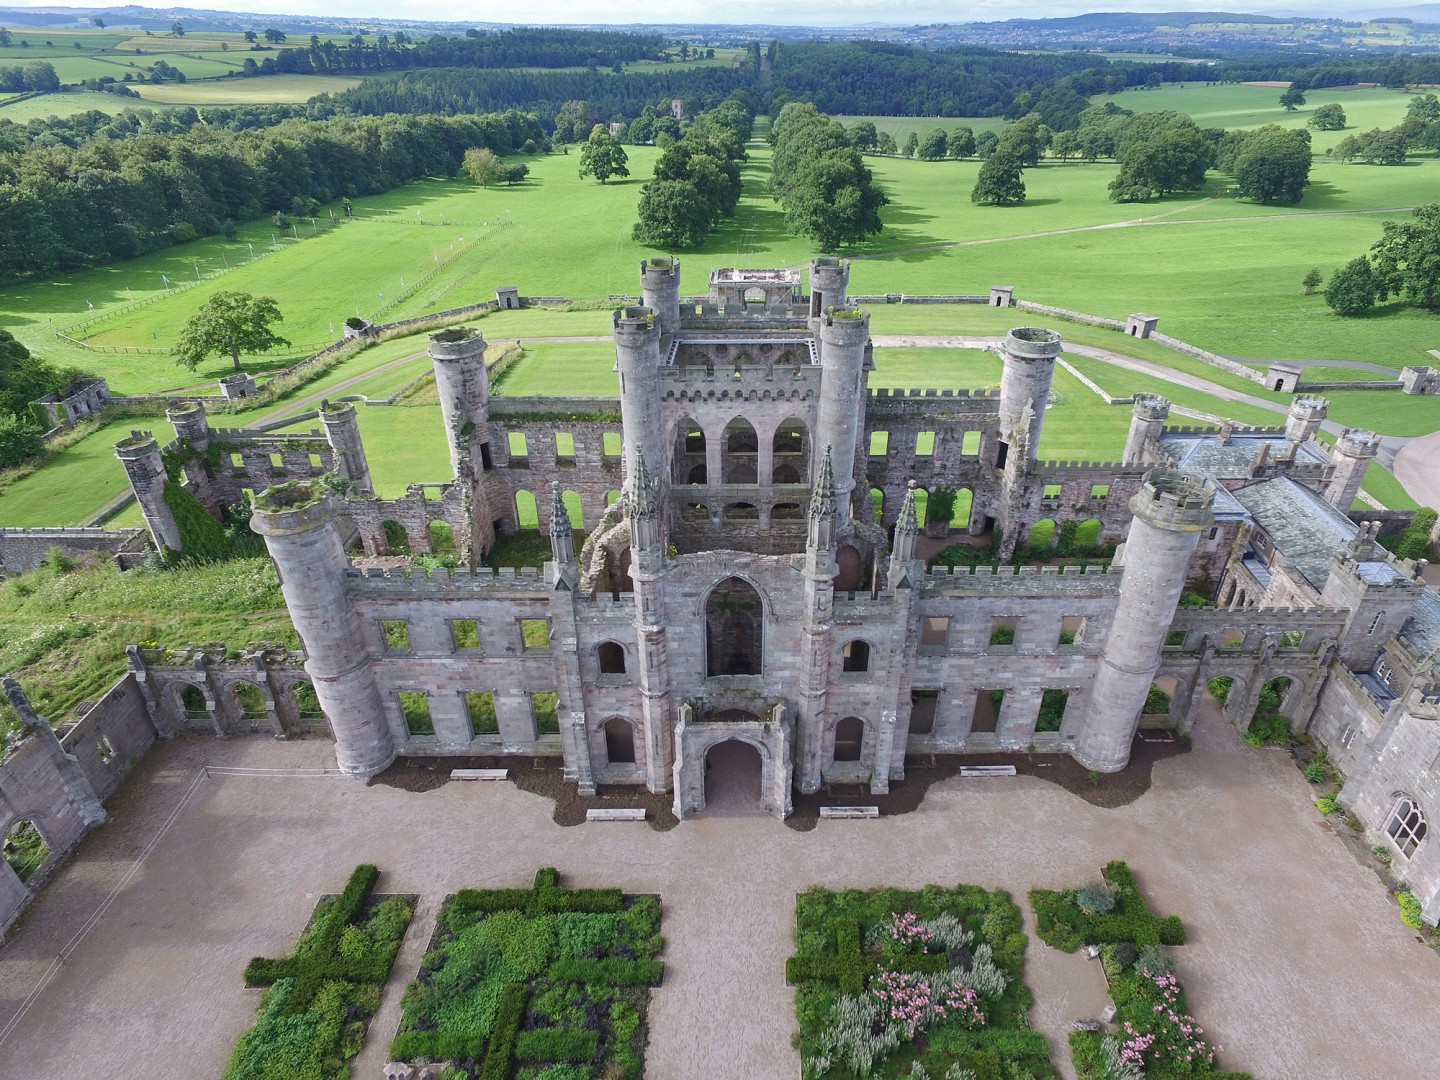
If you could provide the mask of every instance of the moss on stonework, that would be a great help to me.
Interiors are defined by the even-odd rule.
[[[257,510],[274,511],[293,510],[318,501],[324,496],[324,491],[318,491],[309,484],[301,481],[292,481],[284,484],[271,486],[255,497],[254,504]]]

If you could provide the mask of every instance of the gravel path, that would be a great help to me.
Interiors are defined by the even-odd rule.
[[[1310,803],[1312,791],[1282,752],[1251,750],[1209,709],[1201,716],[1193,753],[1156,765],[1152,791],[1123,809],[1099,809],[1033,777],[938,783],[916,813],[877,821],[825,821],[803,835],[759,815],[701,819],[660,834],[641,824],[555,826],[548,801],[503,784],[448,784],[424,794],[362,785],[334,776],[230,775],[197,780],[203,763],[264,769],[323,766],[332,760],[326,743],[184,739],[152,751],[111,809],[114,820],[87,839],[0,951],[0,1026],[9,1022],[57,954],[113,891],[113,901],[0,1042],[5,1075],[149,1080],[160,1062],[184,1062],[187,1075],[218,1077],[259,998],[239,977],[250,956],[285,954],[322,893],[336,889],[357,862],[382,866],[382,890],[421,893],[422,903],[354,1076],[378,1080],[403,984],[414,974],[442,897],[462,886],[524,886],[540,865],[556,865],[573,885],[615,885],[664,898],[667,976],[652,1002],[651,1080],[796,1080],[792,995],[783,981],[783,958],[792,950],[794,895],[805,888],[967,882],[1006,888],[1021,902],[1032,886],[1061,887],[1092,879],[1108,858],[1128,859],[1157,911],[1181,915],[1193,933],[1178,958],[1194,1012],[1226,1049],[1224,1062],[1266,1079],[1426,1076],[1440,1053],[1440,1032],[1394,1004],[1440,994],[1440,962],[1404,928],[1381,885],[1322,824]],[[1050,1037],[1060,1063],[1068,1022],[1101,1004],[1096,966],[1033,942],[1026,977],[1037,998],[1031,1021]],[[135,861],[183,799],[184,805],[142,863]]]

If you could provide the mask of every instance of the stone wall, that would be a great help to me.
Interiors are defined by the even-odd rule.
[[[143,559],[147,551],[147,535],[144,529],[54,528],[20,529],[0,528],[0,573],[15,574],[34,569],[42,563],[51,547],[59,547],[70,557],[77,558],[96,553],[105,553],[116,557],[122,567],[127,569]]]

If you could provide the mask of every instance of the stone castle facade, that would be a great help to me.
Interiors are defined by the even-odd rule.
[[[1348,513],[1378,442],[1369,432],[1345,432],[1330,450],[1315,441],[1326,403],[1298,397],[1283,428],[1174,428],[1162,398],[1137,400],[1122,462],[1043,462],[1037,454],[1061,339],[1051,330],[1022,326],[997,343],[1005,364],[997,391],[872,391],[869,315],[848,301],[848,264],[820,258],[810,266],[808,295],[795,271],[716,271],[706,297],[681,299],[679,262],[657,258],[641,263],[642,304],[615,312],[617,399],[491,397],[482,335],[468,328],[433,334],[430,349],[455,479],[387,501],[373,496],[353,405],[327,404],[309,437],[212,430],[198,406],[171,410],[179,439],[165,450],[143,432],[118,447],[156,543],[182,545],[163,488],[177,481],[215,512],[255,490],[252,528],[265,538],[305,653],[131,655],[131,670],[158,733],[271,726],[278,735],[329,728],[341,770],[363,778],[403,755],[555,755],[582,792],[625,783],[672,794],[680,817],[704,810],[706,754],[735,739],[759,752],[764,807],[785,816],[794,790],[813,792],[829,781],[866,781],[877,794],[904,780],[907,754],[1027,750],[1068,753],[1094,771],[1123,770],[1142,725],[1188,731],[1206,686],[1226,685],[1225,714],[1243,730],[1267,690],[1295,729],[1313,732],[1349,779],[1342,796],[1377,842],[1395,845],[1431,918],[1440,915],[1440,859],[1424,841],[1424,815],[1440,803],[1439,599],[1420,580],[1421,565],[1391,558],[1375,541],[1380,524]],[[1113,559],[1090,565],[927,570],[916,544],[953,524],[922,517],[955,491],[955,528],[1010,559],[1020,543],[1083,526],[1097,542],[1124,542]],[[402,533],[412,550],[428,551],[442,524],[461,553],[458,569],[356,568],[347,552],[384,553]],[[489,570],[482,559],[534,513],[552,554],[542,571]],[[265,719],[236,704],[240,682],[261,688]],[[298,703],[308,687],[324,718]]]

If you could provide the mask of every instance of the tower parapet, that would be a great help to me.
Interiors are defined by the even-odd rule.
[[[640,261],[640,274],[643,306],[653,311],[662,335],[672,334],[679,328],[680,316],[680,261],[672,257],[657,257]]]
[[[358,425],[357,411],[352,403],[324,401],[320,410],[320,417],[324,425],[327,440],[333,449],[340,474],[351,482],[356,489],[363,492],[370,492],[372,488],[371,476]]]
[[[1343,512],[1349,510],[1358,494],[1370,461],[1378,455],[1381,439],[1377,433],[1358,429],[1346,429],[1336,441],[1331,454],[1334,465],[1334,472],[1323,493],[1324,498]]]
[[[1062,340],[1057,332],[1042,327],[1018,327],[1010,331],[1005,342],[999,413],[999,430],[1004,450],[1019,440],[1022,428],[1026,433],[1025,439],[1030,462],[1035,459],[1056,361],[1062,349]],[[996,466],[1003,466],[1003,462],[997,459]]]
[[[848,303],[847,296],[850,261],[824,255],[811,261],[810,268],[810,318],[819,318],[829,308],[845,308]]]
[[[1404,628],[1424,590],[1423,564],[1393,557],[1377,544],[1380,522],[1362,522],[1356,536],[1345,549],[1334,556],[1320,598],[1321,605],[1350,612],[1348,622],[1339,643],[1338,659],[1353,671],[1367,671],[1374,665],[1386,643]]]
[[[294,482],[269,488],[254,500],[251,530],[262,536],[277,568],[289,613],[306,651],[305,667],[312,679],[316,697],[330,724],[335,741],[337,762],[343,773],[366,778],[386,768],[395,756],[396,746],[365,646],[361,620],[346,591],[347,560],[336,524],[337,507],[331,498],[307,483]]]
[[[1293,442],[1313,441],[1328,413],[1328,400],[1320,397],[1300,396],[1293,400],[1289,409],[1286,427],[1286,438]]]
[[[1163,396],[1148,394],[1136,394],[1132,410],[1132,417],[1123,457],[1124,462],[1143,462],[1149,457],[1148,447],[1159,440],[1169,416],[1171,403]]]
[[[1152,469],[1128,505],[1134,515],[1123,551],[1124,571],[1113,621],[1092,686],[1073,754],[1085,767],[1102,772],[1115,772],[1126,766],[1143,707],[1161,660],[1161,651],[1186,580],[1187,571],[1201,533],[1213,523],[1214,486],[1200,474],[1176,470]]]
[[[181,534],[174,516],[164,497],[168,476],[159,446],[151,433],[137,430],[115,446],[116,456],[123,465],[147,527],[156,546],[163,554],[166,550],[178,552],[183,549]]]
[[[481,333],[472,328],[463,326],[440,331],[430,336],[426,352],[432,359],[437,392],[444,421],[452,465],[458,476],[471,457],[470,446],[477,435],[483,438],[488,429],[489,384],[485,364],[486,343]]]
[[[197,402],[186,402],[167,408],[165,416],[175,429],[178,438],[185,440],[194,452],[202,454],[208,449],[210,440],[210,429],[207,415],[203,406]]]

